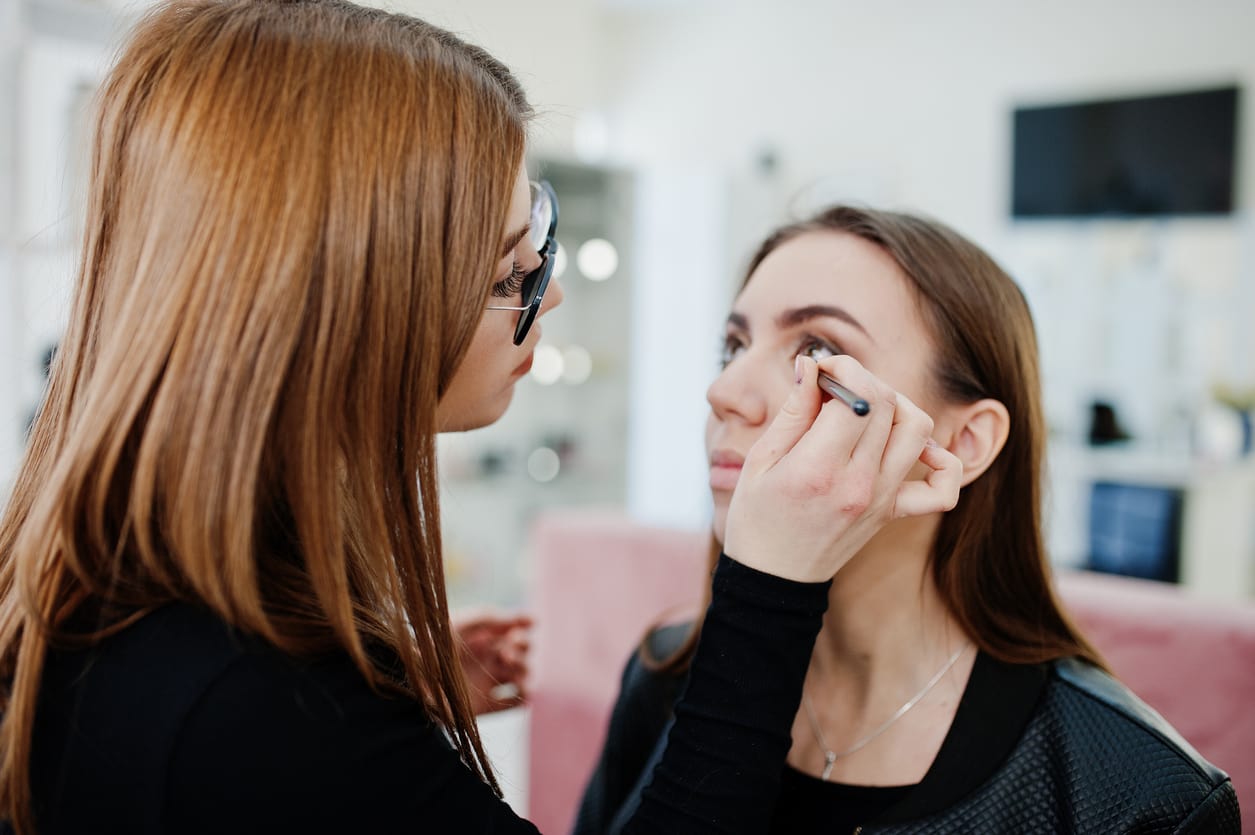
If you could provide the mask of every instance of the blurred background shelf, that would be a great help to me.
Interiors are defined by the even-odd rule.
[[[1048,455],[1049,487],[1046,518],[1048,547],[1057,565],[1072,568],[1090,568],[1096,554],[1095,531],[1123,524],[1146,527],[1164,524],[1166,536],[1175,536],[1175,541],[1161,541],[1170,574],[1181,584],[1212,598],[1249,599],[1255,591],[1255,462],[1250,456],[1224,462],[1206,461],[1182,452],[1161,452],[1130,446],[1097,448],[1058,442],[1051,444]],[[1160,491],[1179,496],[1179,504],[1164,502],[1146,518],[1137,519],[1136,499],[1121,506],[1118,498],[1112,501],[1112,487]],[[1156,518],[1159,512],[1180,514],[1174,521]],[[1107,518],[1093,519],[1095,506],[1107,511]],[[1134,529],[1129,538],[1141,532]]]

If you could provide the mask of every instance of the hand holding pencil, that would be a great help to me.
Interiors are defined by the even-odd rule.
[[[846,403],[857,416],[866,416],[870,411],[870,406],[868,402],[843,386],[824,371],[820,370],[817,383],[819,388],[834,398]]]
[[[878,379],[850,356],[826,357],[822,371],[811,358],[798,357],[794,389],[770,425],[750,450],[728,509],[724,552],[739,562],[789,579],[814,582],[830,579],[885,524],[895,519],[949,510],[957,501],[963,468],[957,458],[931,440],[933,420],[907,398]],[[921,480],[907,479],[917,461],[926,465],[927,475]],[[849,381],[851,388],[836,382],[836,377]]]

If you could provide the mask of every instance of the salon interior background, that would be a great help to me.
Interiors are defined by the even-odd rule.
[[[646,521],[695,528],[708,514],[701,435],[723,317],[748,252],[768,228],[822,203],[842,199],[920,211],[942,218],[993,251],[1025,286],[1040,327],[1051,438],[1050,543],[1060,563],[1080,564],[1093,546],[1089,512],[1094,481],[1169,486],[1185,497],[1181,579],[1212,595],[1251,595],[1255,573],[1255,481],[1236,409],[1255,395],[1255,118],[1248,91],[1255,88],[1255,3],[1238,0],[1067,0],[1043,5],[976,0],[951,3],[776,0],[394,0],[390,7],[432,19],[487,47],[517,70],[543,115],[534,134],[533,165],[553,180],[562,199],[567,307],[545,320],[546,346],[505,422],[486,431],[443,440],[445,503],[455,597],[515,602],[526,594],[526,526],[543,507],[568,504],[615,505]],[[82,114],[119,33],[144,4],[105,0],[0,0],[0,492],[11,478],[42,383],[41,360],[62,329],[72,264],[85,131]],[[1240,88],[1235,213],[1198,219],[1014,221],[1010,216],[1011,112],[1018,106],[1226,86]],[[1093,400],[1111,402],[1132,441],[1099,451],[1085,445]]]

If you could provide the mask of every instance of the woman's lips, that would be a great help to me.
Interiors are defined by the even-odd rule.
[[[723,451],[717,451],[711,455],[710,480],[710,488],[714,491],[730,491],[734,490],[739,479],[744,461],[743,457],[735,453]]]

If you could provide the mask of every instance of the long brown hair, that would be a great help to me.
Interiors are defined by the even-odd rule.
[[[801,235],[819,233],[851,234],[877,245],[895,261],[913,288],[935,348],[932,373],[944,401],[964,404],[991,397],[1005,405],[1011,418],[1007,442],[988,470],[962,490],[956,507],[942,516],[930,558],[933,579],[946,606],[980,650],[1003,662],[1031,664],[1075,655],[1103,667],[1102,657],[1067,617],[1052,587],[1050,567],[1041,533],[1042,473],[1045,437],[1035,332],[1028,304],[1016,283],[983,250],[942,223],[903,213],[838,206],[775,231],[752,256],[742,288],[772,251]],[[699,623],[684,644],[667,659],[649,659],[656,666],[677,671],[686,666],[696,642]]]
[[[129,38],[100,92],[86,228],[71,319],[0,530],[0,813],[31,832],[29,765],[41,673],[49,646],[91,644],[167,602],[188,601],[291,654],[344,650],[374,688],[422,701],[468,763],[496,788],[476,730],[450,630],[443,573],[434,444],[435,408],[470,342],[490,289],[515,173],[522,162],[529,106],[510,72],[485,52],[421,21],[332,0],[176,0],[149,13]]]

